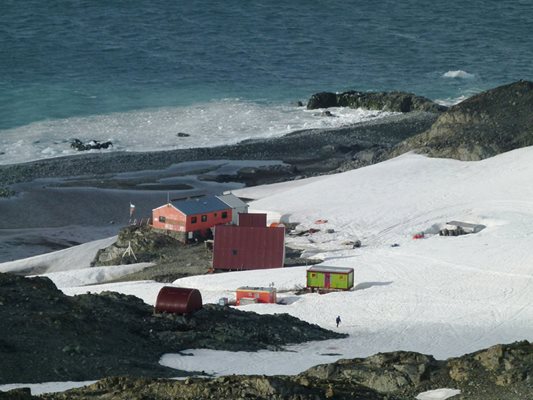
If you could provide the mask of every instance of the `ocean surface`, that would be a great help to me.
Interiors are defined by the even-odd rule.
[[[50,2],[2,0],[0,4],[0,165],[76,153],[69,145],[71,139],[113,141],[112,150],[137,151],[215,145],[252,137],[280,135],[298,129],[337,126],[381,116],[375,112],[336,110],[337,118],[329,118],[297,106],[297,100],[305,103],[312,93],[344,90],[380,91],[399,90],[412,92],[446,104],[452,104],[481,91],[521,79],[533,79],[533,0],[521,0],[505,2],[492,0],[429,2],[423,0],[364,2],[294,0],[289,2],[228,0],[223,2],[59,0]],[[177,137],[180,132],[191,136]]]

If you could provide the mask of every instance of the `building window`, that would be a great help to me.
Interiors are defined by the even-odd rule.
[[[214,213],[214,215],[216,218],[218,214],[216,213]]]
[[[222,212],[222,217],[223,219],[227,218],[228,214],[227,211],[223,211],[225,212]]]
[[[159,222],[165,223],[166,221],[166,217],[164,216],[159,216]]]
[[[232,251],[232,255],[235,256],[237,255],[237,249],[233,249]]]
[[[191,218],[191,224],[193,224],[197,223],[197,218],[198,217],[194,216],[192,217]]]
[[[202,215],[201,217],[201,221],[204,222],[208,221],[207,220],[207,215]]]

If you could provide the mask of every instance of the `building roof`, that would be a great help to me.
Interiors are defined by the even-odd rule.
[[[172,206],[173,206],[180,211],[186,215],[193,215],[230,209],[230,207],[215,196],[206,196],[195,199],[187,200],[171,201]]]
[[[445,224],[451,225],[458,226],[465,228],[473,228],[471,229],[483,227],[483,225],[470,223],[458,221],[450,221]]]
[[[339,273],[346,274],[350,273],[354,271],[353,268],[338,267],[328,266],[313,266],[307,269],[308,272],[326,272]]]
[[[215,227],[213,253],[213,268],[218,269],[245,270],[284,267],[285,249],[284,243],[285,231],[283,227],[276,228],[260,227],[245,227],[230,225],[220,225]]]
[[[248,207],[248,204],[246,203],[236,196],[230,193],[231,194],[228,194],[216,196],[217,198],[225,203],[232,208],[237,208]]]
[[[237,291],[246,291],[265,292],[276,292],[276,288],[272,287],[258,287],[245,286],[237,288]]]

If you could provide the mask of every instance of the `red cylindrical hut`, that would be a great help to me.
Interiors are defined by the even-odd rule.
[[[178,314],[190,314],[202,308],[202,298],[200,292],[196,289],[165,286],[160,290],[156,300],[155,311],[156,313],[160,313],[164,312]]]

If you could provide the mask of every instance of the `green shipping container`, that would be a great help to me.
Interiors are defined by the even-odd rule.
[[[314,289],[327,289],[350,290],[354,284],[354,272],[353,268],[349,268],[325,266],[312,266],[307,271],[307,288]]]

